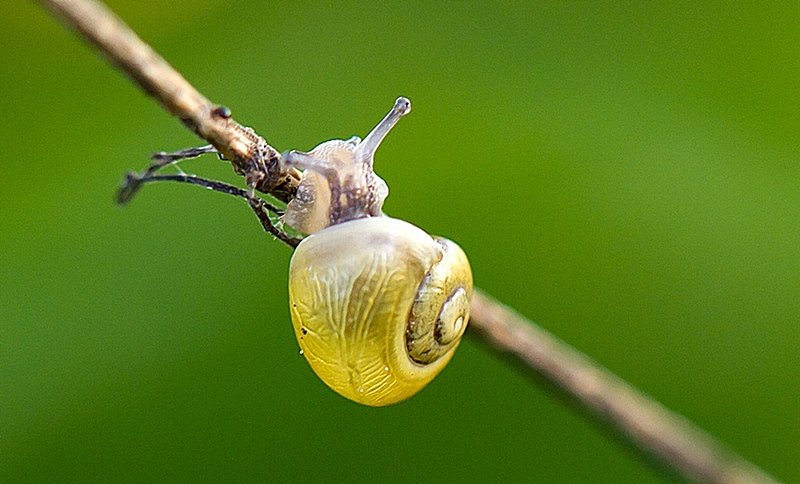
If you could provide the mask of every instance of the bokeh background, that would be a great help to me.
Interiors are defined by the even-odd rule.
[[[401,93],[413,100],[414,110],[388,138],[377,156],[377,169],[392,187],[386,211],[458,241],[471,256],[477,284],[704,428],[782,480],[800,481],[800,230],[800,8],[794,3],[627,2],[623,3],[316,3],[191,0],[111,1],[111,6],[211,99],[229,106],[238,120],[254,127],[279,149],[308,149],[326,139],[366,134]],[[32,2],[14,1],[0,3],[0,133],[0,476],[11,481],[87,480],[464,481],[569,481],[658,482],[676,479],[546,386],[468,337],[447,370],[420,395],[394,408],[368,409],[343,400],[317,380],[299,353],[289,322],[286,288],[289,249],[269,240],[243,202],[184,185],[147,186],[127,208],[114,205],[113,194],[125,170],[144,168],[149,153],[198,145],[197,139]],[[185,163],[185,171],[237,182],[229,167],[211,157]]]

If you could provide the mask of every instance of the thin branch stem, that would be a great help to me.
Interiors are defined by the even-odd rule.
[[[204,96],[104,5],[91,0],[39,0],[43,5],[54,13],[69,26],[77,30],[83,38],[95,46],[120,70],[129,76],[141,89],[155,98],[166,110],[180,119],[184,125],[215,147],[226,159],[230,160],[235,171],[245,177],[248,185],[260,191],[268,193],[285,202],[292,198],[299,182],[299,172],[294,169],[285,169],[279,165],[279,153],[251,129],[238,124],[232,117],[227,108],[213,104]]]
[[[771,482],[772,478],[755,466],[729,451],[709,435],[678,414],[670,411],[597,363],[534,323],[477,289],[472,300],[470,328],[477,331],[491,346],[512,356],[540,375],[551,381],[580,402],[583,407],[614,425],[640,447],[647,450],[691,479],[707,482],[731,483],[736,482]]]
[[[296,248],[302,240],[293,237],[282,231],[271,219],[270,212],[278,216],[283,215],[283,210],[265,201],[249,190],[244,190],[238,187],[222,182],[206,179],[192,175],[184,174],[155,174],[159,167],[154,165],[143,174],[128,173],[118,192],[117,202],[121,204],[127,204],[144,184],[155,182],[176,182],[190,184],[245,199],[266,232],[270,233],[278,240],[291,248]]]
[[[272,222],[268,211],[264,207],[264,201],[259,198],[253,193],[249,191],[244,194],[250,207],[259,220],[264,230],[272,235],[278,240],[291,248],[296,248],[302,240],[292,237],[284,232]]]
[[[143,184],[155,182],[162,182],[166,181],[191,184],[244,199],[250,201],[251,197],[248,196],[246,190],[229,184],[213,180],[209,180],[192,175],[184,174],[153,174],[146,172],[142,175],[131,173],[127,174],[124,182],[120,188],[118,194],[118,203],[123,204],[127,204]],[[257,199],[257,204],[265,210],[271,211],[277,215],[281,215],[283,211],[279,208],[261,199]]]
[[[472,307],[471,327],[492,347],[507,354],[560,387],[578,403],[617,428],[640,447],[691,479],[722,483],[737,482],[772,482],[772,478],[757,467],[729,451],[707,434],[676,413],[671,412],[562,341],[480,291],[476,291]],[[298,171],[281,169],[277,152],[252,130],[235,123],[226,108],[213,105],[108,9],[92,0],[40,0],[44,5],[76,30],[171,113],[181,119],[185,125],[216,148],[246,180],[250,187],[268,193],[285,202],[293,198],[299,179]]]

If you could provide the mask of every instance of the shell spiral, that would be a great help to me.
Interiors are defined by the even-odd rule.
[[[306,238],[297,248],[291,260],[289,288],[292,320],[297,340],[305,357],[314,371],[329,387],[348,399],[371,406],[385,406],[405,400],[418,392],[438,374],[451,358],[467,325],[472,288],[472,276],[466,256],[456,244],[444,239],[434,238],[407,222],[383,216],[358,219],[331,226]]]

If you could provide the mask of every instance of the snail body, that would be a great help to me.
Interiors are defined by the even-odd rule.
[[[382,214],[383,201],[389,193],[386,185],[372,170],[373,153],[387,132],[411,108],[408,99],[400,98],[387,116],[365,139],[335,140],[324,143],[307,154],[293,151],[284,156],[284,163],[305,169],[298,195],[288,206],[284,221],[299,230],[311,233],[297,247],[292,257],[289,274],[290,311],[296,338],[303,354],[316,374],[332,389],[348,399],[370,406],[385,406],[402,401],[417,393],[435,377],[451,359],[467,326],[472,288],[472,275],[466,255],[454,242],[432,236],[410,223]]]

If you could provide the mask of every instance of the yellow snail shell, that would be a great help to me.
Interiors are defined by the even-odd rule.
[[[472,284],[471,272],[465,254],[452,242],[434,239],[420,229],[403,221],[386,217],[357,219],[333,226],[308,237],[298,247],[291,260],[289,289],[292,320],[299,345],[315,373],[332,389],[349,399],[372,406],[384,406],[404,400],[415,394],[436,376],[451,358],[467,325]]]

